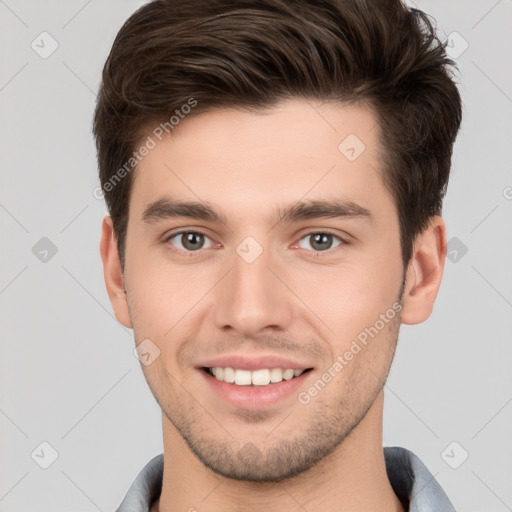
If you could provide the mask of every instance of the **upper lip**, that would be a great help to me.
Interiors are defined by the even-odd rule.
[[[197,366],[204,368],[204,367],[211,368],[220,367],[224,368],[229,367],[236,369],[254,371],[260,369],[270,369],[275,368],[305,370],[312,367],[312,366],[293,359],[275,355],[259,355],[237,354],[219,356],[206,360]]]

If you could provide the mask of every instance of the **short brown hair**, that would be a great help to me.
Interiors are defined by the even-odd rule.
[[[118,33],[104,67],[94,118],[93,131],[97,147],[100,180],[115,230],[120,258],[123,268],[130,192],[134,176],[125,167],[151,123],[162,122],[193,99],[196,105],[190,115],[221,107],[264,109],[291,97],[344,102],[365,101],[371,105],[378,117],[384,158],[384,180],[394,199],[398,211],[404,267],[410,259],[415,237],[426,228],[431,217],[440,214],[450,171],[452,149],[461,121],[461,100],[452,76],[450,61],[430,19],[421,11],[408,8],[399,0],[189,0],[155,0],[140,8],[128,19]]]

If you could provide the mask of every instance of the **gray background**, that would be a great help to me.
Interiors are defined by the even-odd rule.
[[[91,121],[101,69],[119,27],[142,1],[58,1],[0,0],[0,52],[1,160],[0,213],[1,236],[0,285],[1,332],[0,389],[0,511],[108,511],[116,508],[136,475],[149,459],[162,451],[160,411],[146,385],[133,351],[133,335],[114,319],[104,285],[98,248],[101,220],[107,209],[92,193],[98,185]],[[387,387],[384,444],[405,446],[420,456],[444,488],[459,511],[512,511],[512,346],[510,339],[512,316],[512,181],[510,149],[512,139],[511,0],[451,1],[418,0],[415,4],[436,18],[443,38],[449,36],[459,65],[465,117],[455,151],[451,182],[445,204],[451,253],[434,313],[424,325],[403,327],[396,359]],[[43,59],[31,46],[33,42],[39,52],[49,52],[52,42],[42,31],[47,31],[59,46],[53,54]],[[46,470],[39,466],[52,463],[52,450],[41,442],[49,443],[59,456]]]

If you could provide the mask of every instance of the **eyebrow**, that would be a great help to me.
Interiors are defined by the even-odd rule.
[[[305,220],[319,218],[363,218],[372,221],[373,217],[372,213],[366,208],[356,203],[349,201],[344,201],[336,200],[312,200],[304,202],[298,202],[286,208],[278,208],[278,224],[284,222],[296,222],[301,220]]]
[[[374,217],[368,209],[351,201],[331,200],[312,200],[308,201],[300,201],[284,208],[280,207],[276,209],[277,225],[286,222],[297,222],[303,220],[322,218],[362,218],[372,221]],[[143,223],[151,224],[174,218],[189,218],[227,224],[227,218],[207,203],[192,201],[175,201],[167,198],[163,198],[150,203],[145,209],[142,216]]]
[[[227,219],[221,214],[216,212],[214,208],[205,203],[190,201],[175,201],[163,198],[151,203],[145,208],[141,219],[146,223],[151,224],[156,222],[174,218],[182,218],[180,217],[190,218],[221,223],[226,223]]]

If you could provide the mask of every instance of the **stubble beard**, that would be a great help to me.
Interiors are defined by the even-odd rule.
[[[308,470],[333,453],[363,420],[379,395],[386,381],[398,338],[398,328],[393,325],[390,335],[395,338],[385,368],[385,375],[380,377],[370,371],[372,387],[365,390],[360,381],[361,376],[359,372],[339,390],[342,396],[327,403],[320,394],[330,392],[324,390],[307,405],[297,403],[296,408],[283,420],[283,425],[290,421],[297,426],[298,432],[291,438],[290,434],[281,436],[278,427],[261,441],[244,439],[238,436],[239,432],[224,432],[223,440],[212,435],[212,431],[220,431],[209,427],[215,420],[200,407],[194,410],[177,407],[175,403],[169,406],[159,403],[165,415],[185,441],[193,454],[208,468],[218,474],[231,479],[252,482],[276,482],[293,477]],[[248,425],[264,423],[269,414],[264,411],[239,411],[236,418]],[[204,416],[202,422],[193,417],[202,412]],[[274,425],[280,421],[274,419],[269,423]]]

